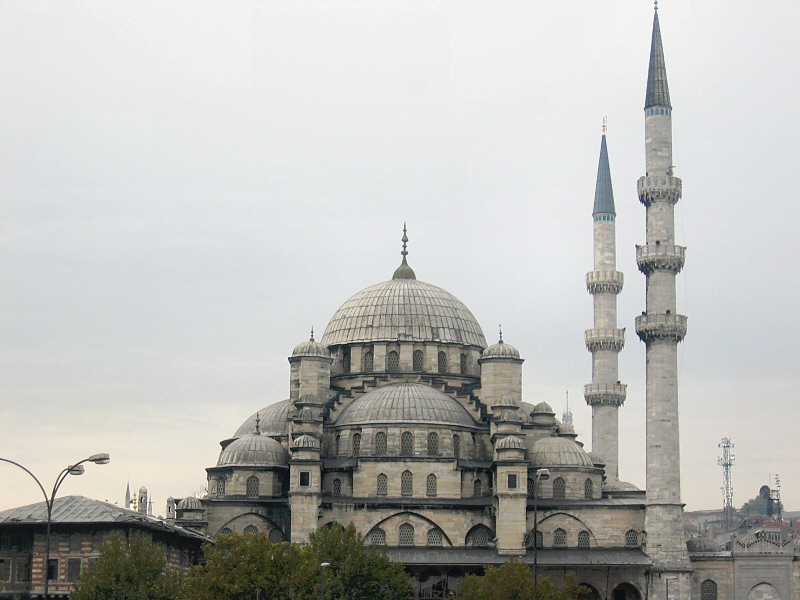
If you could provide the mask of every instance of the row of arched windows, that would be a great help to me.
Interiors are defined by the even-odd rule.
[[[260,482],[258,477],[254,476],[250,476],[246,481],[246,498],[258,498],[260,494]],[[226,492],[226,478],[221,477],[215,481],[213,490],[216,495],[220,497],[225,496]]]
[[[400,447],[400,456],[414,456],[414,437],[411,431],[406,431],[401,434]],[[388,451],[387,436],[386,432],[378,432],[375,436],[374,448],[376,457],[386,455]],[[427,454],[430,456],[440,456],[440,445],[438,432],[430,432],[427,436]],[[352,435],[351,442],[352,456],[361,456],[362,434],[357,432]],[[452,438],[453,446],[453,454],[457,459],[461,454],[461,440],[459,434],[454,434]],[[340,450],[340,436],[337,435],[335,441],[335,455],[339,456]]]
[[[552,488],[552,498],[557,499],[566,499],[566,483],[564,479],[558,476],[557,478],[553,479]],[[594,487],[593,482],[590,478],[586,478],[584,482],[584,488],[583,493],[584,499],[591,500],[594,496]],[[535,483],[533,478],[528,478],[528,496],[533,497]],[[537,496],[541,497],[538,493]]]
[[[401,474],[401,496],[413,496],[413,474],[407,470]],[[436,497],[438,494],[438,483],[436,475],[432,473],[427,475],[425,493],[427,497]],[[376,494],[379,496],[386,496],[388,493],[388,478],[386,474],[382,473],[376,477]]]
[[[553,533],[553,547],[560,548],[566,548],[568,545],[568,536],[567,531],[562,528],[557,528]],[[625,546],[629,548],[639,547],[639,534],[634,530],[627,530],[625,537]],[[578,531],[576,548],[589,548],[591,536],[587,530]],[[541,531],[536,531],[536,543],[537,547],[543,547],[543,536]]]
[[[398,529],[398,546],[415,546],[415,527],[408,523],[402,523]],[[490,531],[484,527],[476,527],[467,537],[467,545],[474,546],[485,546],[488,544]],[[426,545],[436,547],[443,546],[445,537],[441,529],[436,527],[428,529],[426,536]],[[386,531],[380,528],[375,528],[370,531],[368,538],[368,542],[372,545],[386,545]]]
[[[400,356],[398,350],[390,350],[386,356],[386,371],[391,372],[400,372]],[[370,348],[364,351],[362,355],[362,371],[369,374],[375,370],[374,357],[374,351]],[[424,371],[424,352],[418,349],[413,351],[412,356],[412,370],[415,372]],[[442,374],[448,373],[448,360],[447,353],[440,350],[437,354],[437,371]],[[468,355],[462,352],[459,357],[459,366],[458,373],[462,375],[467,375],[468,365]],[[351,369],[351,360],[349,351],[343,355],[342,362],[342,369],[344,373],[350,373]]]

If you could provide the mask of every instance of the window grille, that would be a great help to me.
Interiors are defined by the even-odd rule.
[[[427,536],[427,546],[443,546],[443,537],[442,532],[439,528],[435,528],[428,531]]]
[[[69,582],[73,582],[77,581],[80,575],[81,567],[81,558],[67,558],[67,567],[66,580]]]
[[[351,371],[351,357],[349,351],[343,354],[342,361],[342,372],[345,374],[349,374]]]
[[[535,482],[533,478],[527,478],[527,496],[532,498],[534,495],[535,486]]]
[[[554,535],[554,547],[566,547],[567,537],[566,531],[560,528],[555,530]]]
[[[245,534],[256,534],[258,533],[258,529],[256,526],[252,525],[248,525],[248,526],[243,529],[245,530],[243,530]]]
[[[386,536],[385,531],[379,528],[376,528],[371,531],[369,538],[370,544],[373,545],[384,546],[386,543]]]
[[[387,356],[387,370],[391,372],[395,372],[399,371],[399,353],[396,351],[390,351]]]
[[[474,547],[485,547],[488,545],[489,537],[489,532],[487,528],[483,527],[479,527],[471,532],[468,537],[467,545],[470,545]]]
[[[352,440],[352,447],[354,456],[359,456],[360,452],[361,438],[361,433],[354,433]]]
[[[476,498],[482,495],[482,482],[479,478],[474,481],[474,490],[473,494]]]
[[[220,535],[232,535],[232,531],[230,528],[224,527],[226,528],[222,528],[218,533]]]
[[[277,528],[273,528],[269,533],[269,539],[270,543],[278,543],[282,542],[284,538],[283,534],[281,530]]]
[[[333,495],[337,496],[341,495],[341,480],[337,478],[333,480]]]
[[[625,535],[625,547],[638,547],[639,544],[637,531],[633,530],[628,530]]]
[[[399,536],[398,545],[403,546],[414,546],[414,527],[409,524],[402,524],[399,528]]]
[[[717,600],[717,584],[712,580],[704,580],[701,585],[701,596],[700,600]]]
[[[248,498],[257,498],[259,495],[259,480],[257,476],[252,476],[247,479],[246,484],[246,494]]]
[[[409,456],[413,455],[413,436],[411,432],[403,432],[401,436],[401,455],[405,456]]]
[[[564,499],[565,497],[566,487],[564,479],[559,477],[554,479],[553,484],[553,498],[558,499]]]
[[[423,371],[423,358],[424,358],[422,350],[415,350],[412,355],[413,359],[413,371]]]
[[[460,436],[456,435],[453,435],[453,447],[454,455],[456,458],[460,457]]]
[[[377,495],[382,496],[388,495],[387,494],[388,480],[386,474],[379,474],[377,477]]]
[[[377,432],[375,440],[375,453],[380,456],[387,454],[387,435],[383,432]]]
[[[217,480],[217,496],[224,496],[225,494],[225,480],[226,479],[222,478]]]
[[[437,497],[437,477],[433,474],[428,474],[426,481],[426,495],[429,497]]]
[[[413,477],[411,471],[404,471],[401,476],[401,496],[411,496],[413,493]]]
[[[436,432],[431,432],[428,436],[427,441],[428,451],[428,455],[435,456],[439,454],[438,443],[438,436]]]
[[[447,356],[445,352],[441,351],[438,354],[438,373],[447,373]]]
[[[584,484],[584,491],[585,499],[589,500],[593,499],[593,483],[591,479],[587,478]]]
[[[466,375],[467,373],[467,355],[465,354],[461,354],[460,357],[460,374],[462,375]]]
[[[543,546],[543,535],[541,531],[537,531],[536,534],[536,539],[535,543],[537,548],[542,548]]]
[[[368,373],[373,371],[373,353],[371,350],[367,350],[363,356],[363,371]]]
[[[578,535],[578,548],[589,548],[590,544],[590,537],[588,531],[581,531]]]
[[[80,553],[81,549],[82,539],[82,535],[77,533],[70,535],[69,540],[69,552],[74,553]]]

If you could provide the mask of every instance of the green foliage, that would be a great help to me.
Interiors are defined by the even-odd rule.
[[[205,547],[206,564],[192,569],[187,581],[187,597],[193,600],[253,600],[256,596],[256,590],[260,590],[263,599],[290,600],[320,597],[323,571],[320,563],[327,562],[331,566],[324,568],[325,586],[325,598],[349,600],[407,600],[412,593],[403,567],[390,561],[374,548],[364,546],[363,539],[351,524],[346,530],[340,527],[324,528],[312,534],[308,545],[300,547],[286,543],[272,544],[264,534],[254,534],[219,536],[215,544]]]
[[[533,598],[534,583],[531,569],[526,565],[512,560],[499,567],[489,567],[486,571],[484,576],[467,575],[463,581],[456,596],[457,600],[528,600]],[[539,577],[537,584],[537,600],[576,600],[588,597],[589,590],[578,584],[574,574],[568,573],[565,578],[564,584],[559,588],[547,577]]]
[[[98,560],[93,568],[83,570],[70,595],[71,600],[173,600],[181,597],[183,590],[183,580],[180,573],[167,568],[165,551],[147,536],[133,531],[126,542],[121,534],[115,533],[103,543]]]
[[[741,511],[746,514],[757,515],[763,515],[771,517],[773,514],[778,512],[776,504],[772,499],[770,494],[771,490],[765,485],[760,488],[758,495],[754,498],[746,502],[742,507]],[[783,510],[783,506],[781,502],[781,511]]]

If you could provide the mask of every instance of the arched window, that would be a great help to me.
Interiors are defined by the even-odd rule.
[[[351,370],[351,358],[350,354],[349,349],[345,349],[342,358],[342,370],[343,374],[349,374]]]
[[[252,525],[248,525],[248,526],[244,528],[243,532],[246,534],[256,534],[258,533],[258,529],[256,526]]]
[[[639,547],[639,537],[636,531],[631,529],[626,532],[625,537],[625,547]]]
[[[388,481],[386,474],[379,474],[377,477],[377,495],[382,496],[387,495]]]
[[[554,547],[566,547],[567,539],[567,534],[565,530],[559,528],[554,531],[554,541],[553,543]]]
[[[393,350],[388,353],[387,358],[387,370],[391,372],[399,371],[399,353]]]
[[[415,350],[412,355],[413,363],[413,371],[423,371],[423,362],[424,356],[422,350]]]
[[[439,454],[439,450],[438,437],[437,433],[433,432],[428,434],[427,440],[428,456],[435,456]]]
[[[405,523],[399,526],[399,534],[398,545],[403,546],[414,546],[414,527],[410,524]]]
[[[473,495],[476,497],[482,496],[482,482],[479,478],[474,481],[474,488]]]
[[[225,494],[225,478],[223,477],[217,480],[217,496],[224,496]]]
[[[281,530],[277,528],[273,528],[269,533],[269,543],[279,543],[284,540],[284,536]]]
[[[586,531],[580,531],[578,535],[578,548],[590,548],[590,534]]]
[[[717,584],[712,580],[708,579],[701,583],[701,596],[700,600],[717,600]]]
[[[565,482],[563,478],[558,477],[553,480],[553,499],[564,499],[566,490]]]
[[[437,497],[437,477],[433,474],[428,474],[426,481],[426,495],[429,497]]]
[[[484,547],[488,546],[490,530],[484,526],[477,526],[468,533],[465,541],[465,545],[475,547]]]
[[[375,440],[375,453],[380,456],[385,455],[387,451],[387,435],[383,432],[377,432]]]
[[[401,438],[401,455],[405,456],[409,456],[413,455],[413,436],[411,432],[406,431],[402,433]]]
[[[257,498],[259,495],[259,480],[256,476],[252,476],[247,479],[246,484],[246,494],[248,498]]]
[[[227,527],[223,528],[218,532],[218,535],[230,535],[233,533],[231,529]]]
[[[361,438],[361,433],[354,433],[352,440],[352,448],[354,456],[359,456],[360,452]]]
[[[527,496],[532,498],[534,495],[535,483],[534,479],[529,477],[528,479],[527,477]]]
[[[341,495],[341,480],[337,478],[333,480],[333,495],[337,496]]]
[[[373,371],[373,353],[371,349],[369,349],[364,352],[363,357],[363,371],[368,373]]]
[[[460,374],[462,375],[466,375],[467,373],[467,355],[462,353],[460,356]]]
[[[543,534],[542,532],[537,530],[535,543],[537,548],[543,548]]]
[[[447,355],[443,350],[438,353],[438,373],[447,373]]]
[[[459,458],[460,456],[460,436],[454,433],[453,438],[453,447],[454,457]]]
[[[340,440],[341,436],[337,435],[335,438],[335,442],[334,455],[338,457],[340,450]]]
[[[413,477],[411,471],[404,471],[401,476],[401,496],[411,496],[413,493]]]
[[[584,491],[585,499],[589,500],[593,499],[593,483],[591,479],[587,478],[584,483]]]
[[[443,535],[441,530],[437,528],[433,528],[428,531],[427,536],[427,546],[443,546]]]
[[[369,543],[372,545],[382,546],[386,544],[386,535],[384,530],[380,528],[375,528],[370,532],[369,537]]]

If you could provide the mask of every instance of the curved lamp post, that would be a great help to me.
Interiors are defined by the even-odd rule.
[[[101,465],[110,463],[110,456],[106,453],[95,454],[63,469],[57,477],[49,497],[44,487],[38,478],[26,467],[12,460],[0,457],[0,461],[8,463],[18,467],[24,471],[34,479],[43,494],[47,509],[46,551],[46,555],[43,572],[44,578],[44,600],[48,600],[49,582],[48,574],[50,554],[50,542],[53,505],[57,491],[68,475],[82,475],[85,470],[83,463],[90,462]]]
[[[533,560],[534,590],[533,599],[537,600],[537,591],[538,577],[537,568],[538,532],[538,516],[537,493],[538,484],[540,480],[546,480],[550,478],[550,473],[548,469],[538,469],[535,474],[534,481],[533,497],[534,503],[534,534],[533,547],[534,545]]]
[[[324,600],[324,589],[325,577],[324,573],[326,568],[330,567],[330,563],[328,562],[323,562],[320,564],[321,572],[321,600]]]

